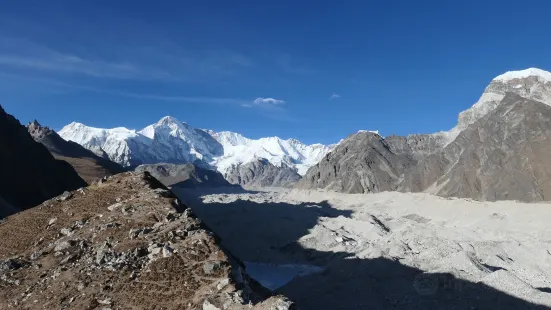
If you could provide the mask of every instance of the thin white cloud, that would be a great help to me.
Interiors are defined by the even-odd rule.
[[[330,96],[329,100],[333,100],[341,98],[341,96],[339,94],[335,93],[334,93]]]
[[[271,98],[267,98],[257,97],[253,102],[254,104],[259,106],[274,105],[280,105],[285,104],[285,101],[279,99]]]
[[[250,103],[251,101],[237,98],[205,97],[187,96],[172,96],[153,94],[144,94],[132,92],[121,91],[112,89],[100,88],[83,85],[73,84],[51,79],[37,78],[5,73],[0,72],[0,77],[4,77],[11,80],[16,79],[48,85],[56,86],[68,89],[73,89],[105,94],[127,97],[142,100],[189,103],[217,104],[238,105],[245,105]]]
[[[139,79],[143,80],[162,79],[169,79],[173,78],[169,72],[159,68],[150,67],[126,62],[113,62],[87,57],[83,57],[68,53],[58,51],[25,40],[0,38],[0,65],[12,67],[57,73],[66,73],[87,75],[92,77],[124,79]]]
[[[143,48],[113,47],[112,51],[119,55],[124,55],[124,59],[114,58],[109,60],[90,55],[85,56],[70,52],[57,50],[25,40],[8,38],[0,38],[0,67],[8,67],[60,74],[65,73],[101,78],[144,80],[162,80],[175,81],[217,78],[231,76],[238,70],[253,66],[253,61],[241,54],[227,50],[215,50],[202,53],[189,51],[173,45],[156,48],[152,47]]]

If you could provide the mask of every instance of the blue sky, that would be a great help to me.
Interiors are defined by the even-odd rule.
[[[35,118],[56,130],[75,120],[97,128],[122,126],[139,129],[169,114],[196,127],[239,132],[253,138],[276,135],[285,138],[293,137],[307,143],[333,143],[360,129],[380,130],[383,135],[434,132],[455,126],[458,113],[474,104],[492,78],[506,71],[536,67],[551,71],[551,42],[549,38],[551,1],[400,1],[315,1],[237,1],[2,1],[0,13],[0,105],[25,123]]]

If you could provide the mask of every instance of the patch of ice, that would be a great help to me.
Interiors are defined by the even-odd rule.
[[[295,278],[323,271],[323,268],[318,266],[308,265],[287,264],[281,265],[253,262],[245,262],[246,269],[246,273],[265,287],[273,291],[283,286]]]

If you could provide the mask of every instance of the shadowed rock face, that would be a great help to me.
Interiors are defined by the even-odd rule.
[[[204,187],[226,187],[231,185],[219,172],[202,168],[190,163],[182,165],[162,163],[163,164],[156,164],[140,165],[134,171],[141,172],[147,171],[167,186],[175,186],[187,188]]]
[[[27,129],[23,126],[12,116],[8,114],[0,107],[0,168],[1,172],[0,189],[0,195],[3,199],[5,204],[20,209],[24,209],[32,207],[67,190],[71,190],[87,185],[68,163],[55,159],[45,147],[33,140]]]
[[[282,163],[281,168],[274,165],[264,158],[260,158],[252,162],[233,166],[229,168],[225,176],[230,183],[252,188],[271,187],[291,187],[302,177],[293,169]]]
[[[65,140],[59,136],[56,132],[47,127],[41,125],[35,120],[27,125],[27,129],[36,142],[38,142],[45,146],[52,154],[57,159],[63,160],[69,163],[86,182],[90,183],[97,179],[126,171],[122,166],[109,160],[103,150],[99,149],[93,152],[74,142]]]
[[[410,191],[415,192],[424,191],[443,196],[449,196],[487,200],[511,200],[534,201],[551,200],[551,159],[548,155],[551,151],[551,107],[545,104],[509,93],[496,108],[470,125],[458,135],[456,139],[443,148],[438,147],[438,142],[422,135],[411,136],[407,138],[394,136],[385,139],[369,133],[360,133],[350,137],[329,154],[317,165],[311,168],[303,179],[297,185],[300,189],[322,188],[350,193],[365,193],[389,190]]]

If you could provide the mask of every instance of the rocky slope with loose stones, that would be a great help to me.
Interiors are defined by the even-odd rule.
[[[158,181],[149,174],[129,172],[103,179],[89,187],[61,195],[36,207],[11,216],[0,223],[0,309],[7,309],[235,309],[292,309],[293,305],[283,297],[269,297],[267,291],[247,276],[241,263],[219,246],[218,238]]]

